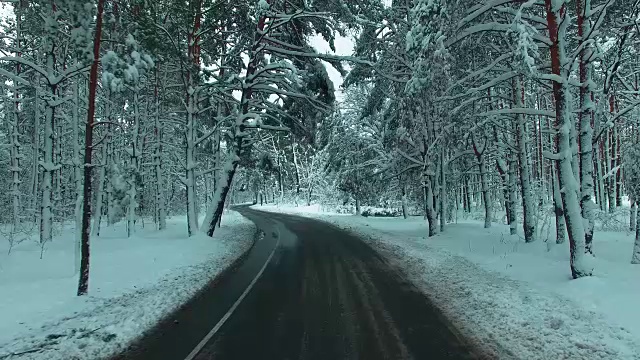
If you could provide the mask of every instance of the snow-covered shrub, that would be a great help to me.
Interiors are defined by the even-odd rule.
[[[381,208],[369,207],[365,207],[361,215],[365,217],[370,217],[368,216],[377,217],[397,217],[402,215],[401,210],[392,208]]]

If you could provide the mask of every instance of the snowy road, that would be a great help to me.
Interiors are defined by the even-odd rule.
[[[320,221],[290,215],[267,213],[240,207],[240,212],[255,222],[267,234],[254,247],[242,262],[236,266],[164,324],[119,359],[217,359],[368,359],[471,359],[476,358],[425,297],[370,247],[353,235]]]

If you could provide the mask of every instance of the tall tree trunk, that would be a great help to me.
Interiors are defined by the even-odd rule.
[[[40,138],[39,131],[33,131],[32,167],[31,192],[32,193],[31,202],[31,208],[36,209],[38,206],[38,195],[40,190],[39,187],[39,165],[40,143]],[[40,94],[39,87],[35,87],[34,92],[34,113],[35,113],[33,125],[35,129],[40,129]],[[37,212],[34,212],[34,220],[38,221]]]
[[[615,143],[615,147],[616,155],[615,153],[616,165],[617,168],[615,176],[616,186],[615,184],[616,192],[616,198],[615,196],[616,203],[616,207],[622,206],[622,173],[623,171],[621,155],[621,143],[620,132],[616,130]]]
[[[554,166],[557,161],[552,161],[551,172],[553,206],[556,228],[556,244],[562,244],[566,242],[566,226],[564,218],[564,210],[562,202],[562,197],[558,181],[557,166]],[[549,143],[554,144],[551,131],[549,131]],[[549,121],[548,126],[549,130],[551,130],[551,125]],[[554,146],[556,152],[558,152],[557,146]]]
[[[615,195],[614,193],[615,189],[612,174],[613,165],[610,154],[611,154],[611,130],[606,130],[604,138],[603,148],[604,160],[605,164],[603,165],[605,170],[603,174],[605,183],[605,187],[607,196],[607,202],[608,206],[606,207],[609,212],[614,211],[615,207]]]
[[[492,223],[491,212],[492,214],[491,203],[489,197],[489,186],[488,182],[487,175],[486,165],[484,157],[484,153],[486,149],[486,142],[482,150],[479,150],[474,138],[473,142],[473,146],[476,157],[480,175],[481,190],[482,194],[482,199],[485,211],[485,221],[484,228],[490,228]]]
[[[107,144],[102,145],[101,152],[101,158],[103,162],[98,171],[98,187],[96,193],[96,202],[94,218],[93,233],[96,237],[100,235],[100,231],[102,219],[103,209],[104,202],[105,196],[104,192],[106,183],[106,172]]]
[[[134,91],[133,99],[134,119],[130,158],[130,172],[127,179],[128,185],[128,196],[129,202],[127,208],[127,236],[131,237],[135,230],[136,214],[138,207],[138,193],[137,188],[138,184],[140,155],[139,143],[140,131],[140,120],[139,97],[137,91]]]
[[[300,192],[301,188],[300,181],[300,173],[299,169],[297,156],[296,151],[296,143],[294,142],[293,141],[292,146],[293,162],[295,174],[296,188],[296,193],[295,200],[297,205],[298,201],[298,196]]]
[[[517,235],[517,210],[516,212],[517,196],[516,192],[517,190],[517,177],[518,163],[514,155],[509,155],[509,169],[507,175],[508,208],[507,206],[510,231],[510,235]]]
[[[436,212],[433,205],[434,200],[433,199],[432,179],[425,175],[425,184],[424,188],[425,200],[425,213],[428,223],[429,237],[435,236],[437,233]]]
[[[614,212],[616,208],[617,191],[617,170],[615,170],[617,165],[616,160],[617,160],[616,153],[616,142],[618,130],[616,124],[614,123],[613,127],[611,127],[608,147],[607,150],[609,157],[610,170],[608,174],[610,193],[610,197],[609,208],[610,212]],[[612,93],[609,98],[610,112],[612,116],[615,114],[615,97]]]
[[[630,209],[630,227],[629,227],[632,232],[636,230],[637,206],[637,202],[636,202],[634,197],[630,195],[630,204],[631,202]]]
[[[106,168],[109,169],[106,185],[107,213],[107,224],[110,225],[114,224],[116,220],[116,207],[115,190],[113,184],[116,179],[114,178],[115,174],[114,173],[117,168],[114,157],[114,145],[111,141],[109,138],[106,144]],[[110,126],[108,126],[109,130],[110,132]]]
[[[11,166],[10,164],[11,178],[12,213],[13,218],[12,221],[13,233],[17,232],[20,221],[20,199],[21,193],[20,188],[22,167],[21,169],[20,159],[22,158],[21,149],[19,129],[19,97],[16,83],[14,90],[16,92],[14,96],[16,101],[13,115],[10,119],[10,133],[11,139],[10,156]]]
[[[552,44],[550,48],[551,58],[551,69],[553,74],[563,81],[552,81],[556,112],[556,142],[558,162],[557,161],[559,183],[559,187],[565,190],[561,193],[570,246],[570,265],[573,278],[577,278],[591,275],[592,271],[585,262],[584,258],[585,246],[585,233],[578,194],[579,189],[572,162],[573,152],[571,148],[571,128],[576,128],[571,118],[570,104],[567,102],[569,77],[562,64],[565,59],[565,46],[566,28],[569,20],[566,16],[566,5],[564,0],[559,1],[545,0],[545,5],[550,39]],[[560,28],[558,24],[563,24]]]
[[[440,218],[440,232],[444,232],[446,217],[445,219],[446,205],[447,201],[446,200],[446,170],[445,153],[444,146],[441,150],[440,159],[440,204],[439,208]]]
[[[408,220],[408,204],[406,190],[407,190],[406,186],[407,185],[403,183],[401,186],[401,191],[402,191],[401,195],[402,209],[403,218]]]
[[[197,215],[196,212],[195,167],[196,167],[194,154],[195,150],[195,118],[197,99],[197,91],[190,86],[187,107],[187,121],[185,131],[186,144],[185,155],[185,163],[186,163],[184,184],[186,188],[187,222],[189,236],[193,236],[198,229]]]
[[[81,240],[81,267],[77,295],[79,296],[87,294],[89,283],[90,235],[92,185],[91,177],[93,165],[92,162],[93,138],[93,132],[98,69],[100,58],[100,47],[102,28],[102,18],[104,7],[104,0],[98,0],[98,11],[96,19],[96,26],[93,53],[93,62],[90,71],[88,109],[85,130],[84,179],[83,204],[82,239]]]
[[[592,68],[591,59],[593,55],[592,45],[586,44],[583,48],[580,54],[580,63],[579,67],[580,79],[581,84],[579,98],[578,120],[580,168],[580,183],[581,193],[580,202],[582,215],[585,220],[585,252],[592,253],[592,245],[595,220],[594,210],[595,205],[592,201],[591,195],[594,191],[593,174],[593,130],[592,125],[594,113],[593,94],[591,87],[592,81]],[[578,27],[578,35],[583,43],[589,39],[584,38],[591,34],[591,23],[590,19],[591,9],[590,0],[576,0],[576,8]]]
[[[510,198],[509,169],[507,162],[511,162],[505,154],[505,145],[501,138],[499,137],[497,128],[494,125],[493,129],[494,139],[497,145],[496,168],[499,174],[502,187],[502,193],[503,199],[502,199],[504,206],[507,224],[510,226],[515,219],[512,213]],[[512,228],[512,235],[514,234],[515,228]]]
[[[44,137],[44,156],[42,164],[42,171],[41,200],[40,204],[41,208],[40,229],[40,243],[43,244],[52,240],[53,211],[52,213],[53,206],[52,201],[53,173],[57,168],[54,163],[53,154],[53,143],[54,129],[53,131],[54,108],[50,105],[55,97],[55,86],[51,86],[51,91],[50,96],[52,97],[51,101],[46,101],[47,104],[45,112]],[[47,62],[53,62],[53,58]]]
[[[467,214],[471,212],[471,196],[469,182],[469,178],[467,175],[464,180],[463,187],[463,206],[464,210]]]
[[[527,126],[524,114],[517,114],[517,133],[518,155],[520,166],[520,180],[522,201],[523,213],[523,227],[525,242],[529,243],[535,241],[535,204],[532,192],[530,180],[530,168],[528,164],[527,133]],[[514,80],[514,100],[516,108],[524,108],[523,98],[524,92],[520,77]]]
[[[640,264],[640,217],[637,217],[638,222],[636,224],[635,240],[634,245],[631,264]]]
[[[598,198],[598,204],[601,211],[606,211],[607,207],[606,204],[607,200],[606,193],[606,187],[604,183],[604,178],[603,178],[605,174],[603,166],[604,166],[603,155],[603,142],[602,137],[596,145],[594,160],[594,173],[595,183],[597,187]],[[600,128],[601,122],[597,117],[594,121],[594,129],[596,133],[600,133]]]
[[[80,101],[79,96],[78,83],[73,83],[73,100],[72,117],[73,151],[72,161],[74,170],[75,196],[75,205],[74,210],[75,228],[76,252],[75,256],[76,262],[76,271],[80,271],[80,267],[82,230],[82,223],[83,215],[82,211],[83,201],[83,170],[84,164],[81,158],[79,111]]]
[[[57,83],[51,83],[52,79],[47,79],[48,93],[44,94],[45,112],[43,151],[43,161],[41,162],[42,172],[41,198],[40,205],[40,244],[42,245],[52,240],[53,212],[53,198],[52,194],[53,186],[53,173],[59,169],[54,162],[54,139],[55,109],[58,98],[57,95]],[[47,74],[53,78],[56,72],[55,59],[56,41],[58,35],[55,26],[49,26],[45,35],[49,43],[46,54],[46,68]],[[51,17],[55,19],[55,5],[52,1]]]
[[[20,118],[20,91],[18,82],[14,80],[14,85],[13,90],[14,94],[13,115],[10,119],[10,129],[11,145],[10,149],[11,165],[10,164],[11,178],[12,214],[13,215],[12,224],[12,233],[14,234],[18,231],[19,225],[21,221],[20,216],[20,195],[21,197],[20,184],[22,183],[21,176],[22,170],[20,160],[22,158],[21,149],[19,128]],[[14,7],[16,33],[14,43],[18,58],[21,56],[21,42],[22,10],[22,2],[17,2]],[[21,64],[16,62],[15,75],[19,77],[21,72]],[[35,127],[34,133],[38,133],[38,127]]]
[[[154,167],[156,184],[155,189],[155,201],[156,205],[158,230],[166,230],[166,212],[165,188],[162,161],[162,153],[163,149],[162,142],[163,129],[160,121],[161,105],[159,93],[159,73],[160,65],[158,64],[156,68],[156,81],[154,94],[155,100],[154,129],[155,148],[154,157]]]

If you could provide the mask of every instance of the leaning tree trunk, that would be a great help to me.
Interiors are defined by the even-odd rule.
[[[81,267],[77,295],[86,295],[88,291],[89,279],[90,241],[91,202],[92,192],[92,183],[91,178],[93,166],[92,161],[93,137],[93,132],[96,96],[98,68],[100,60],[100,48],[102,29],[102,18],[104,7],[104,0],[99,0],[93,51],[93,62],[90,70],[87,120],[85,128],[84,180],[83,203],[82,235],[81,240]]]
[[[234,130],[233,150],[228,161],[224,168],[221,181],[217,181],[216,190],[213,201],[215,205],[211,206],[203,222],[203,228],[206,227],[206,234],[212,237],[216,226],[220,221],[226,200],[236,172],[239,164],[243,149],[243,143],[246,136],[246,127],[244,116],[248,114],[250,110],[249,103],[253,94],[254,89],[252,85],[244,87],[240,99],[240,114],[237,115]],[[261,15],[258,21],[254,35],[254,42],[251,49],[246,72],[246,79],[253,77],[257,70],[262,57],[258,55],[259,49],[262,43],[266,20],[265,16]],[[267,4],[270,4],[272,0],[266,0]]]
[[[608,206],[606,207],[609,212],[613,212],[615,209],[615,186],[612,175],[613,167],[613,163],[610,156],[611,141],[611,130],[606,130],[605,132],[603,148],[604,160],[605,164],[604,165],[606,171],[604,172],[606,192],[607,198],[607,202]]]
[[[239,153],[240,153],[242,138],[240,138],[235,146],[234,152],[227,161],[222,172],[222,177],[216,181],[216,190],[213,199],[213,204],[210,208],[203,222],[203,228],[207,227],[206,232],[208,236],[213,236],[216,226],[220,221],[222,214],[224,210],[225,200],[227,197],[240,160]]]
[[[566,4],[562,0],[560,6],[551,0],[545,0],[549,33],[552,44],[550,48],[551,58],[551,69],[553,74],[561,79],[552,81],[553,85],[553,95],[555,100],[556,132],[557,161],[559,186],[562,190],[562,199],[570,246],[570,265],[573,278],[577,278],[591,275],[592,271],[585,262],[585,234],[580,206],[578,183],[572,166],[573,154],[571,148],[571,130],[575,125],[571,118],[570,105],[567,100],[569,91],[568,86],[569,73],[561,66],[565,58],[565,48],[566,26],[559,28],[558,24],[566,22]]]

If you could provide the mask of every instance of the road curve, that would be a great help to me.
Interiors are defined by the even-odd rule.
[[[266,235],[252,249],[245,259],[199,295],[200,300],[188,304],[117,359],[170,359],[183,360],[197,347],[196,360],[276,359],[280,360],[405,359],[474,359],[479,358],[443,318],[426,297],[370,247],[354,235],[320,221],[291,215],[267,213],[244,207],[237,210],[254,222]],[[210,331],[217,324],[221,325],[214,334]],[[202,343],[208,333],[211,338]],[[246,291],[253,279],[253,287]],[[263,273],[255,280],[261,269]]]

